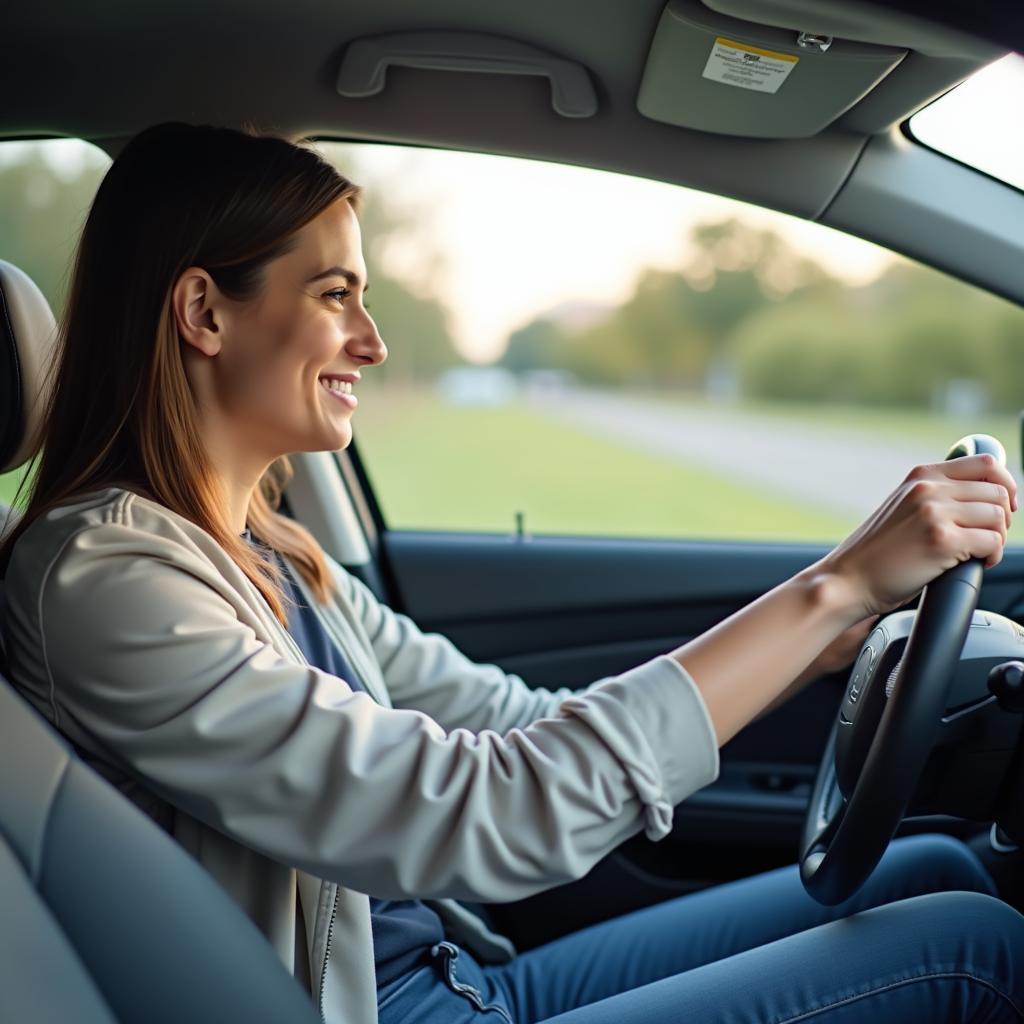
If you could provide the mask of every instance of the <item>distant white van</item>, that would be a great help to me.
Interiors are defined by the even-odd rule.
[[[461,406],[499,406],[517,398],[518,386],[515,375],[510,371],[500,367],[488,366],[461,366],[444,371],[437,379],[437,389],[440,396],[447,404]]]

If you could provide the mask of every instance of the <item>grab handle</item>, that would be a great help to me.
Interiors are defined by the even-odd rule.
[[[593,84],[585,68],[577,62],[557,56],[532,45],[489,34],[460,32],[425,31],[386,34],[354,40],[346,49],[337,79],[337,92],[347,98],[362,98],[380,93],[384,88],[387,68],[392,65],[425,69],[543,76],[550,80],[553,109],[561,115],[572,118],[591,117],[598,111],[598,100]]]

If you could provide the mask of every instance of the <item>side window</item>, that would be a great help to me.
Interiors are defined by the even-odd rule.
[[[1012,467],[1020,466],[1017,411],[1024,401],[1024,315],[1020,308],[856,239],[779,214],[660,183],[522,160],[398,147],[320,143],[321,152],[365,188],[363,231],[370,276],[372,312],[390,349],[389,362],[364,374],[354,432],[387,524],[394,529],[512,532],[519,516],[528,533],[833,542],[858,523],[918,462],[937,461],[963,433],[985,430],[1004,441]]]
[[[58,316],[63,301],[71,257],[89,205],[110,162],[106,154],[94,146],[81,140],[61,139],[57,140],[0,142],[0,258],[21,268],[38,284]],[[10,504],[25,473],[24,469],[0,475],[0,502]]]

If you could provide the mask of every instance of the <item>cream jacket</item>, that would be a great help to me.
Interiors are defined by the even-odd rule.
[[[579,692],[530,690],[518,676],[469,661],[439,634],[423,634],[411,620],[381,605],[367,588],[333,562],[338,596],[319,608],[296,572],[300,588],[347,656],[366,693],[310,665],[254,587],[209,534],[166,508],[129,491],[113,488],[84,495],[36,520],[19,540],[7,573],[7,634],[13,683],[103,772],[152,814],[208,869],[275,946],[283,962],[308,985],[327,1022],[373,1024],[377,1016],[368,896],[436,899],[450,935],[487,960],[511,955],[510,947],[450,899],[506,902],[584,875],[595,862],[640,829],[655,840],[670,831],[674,806],[718,775],[714,730],[696,686],[675,660],[666,655]]]

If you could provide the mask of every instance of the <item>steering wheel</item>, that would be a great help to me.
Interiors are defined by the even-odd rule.
[[[805,820],[801,844],[800,873],[805,890],[822,905],[838,905],[854,894],[876,867],[902,819],[934,742],[946,705],[946,697],[977,604],[983,573],[983,561],[973,558],[946,571],[924,589],[908,640],[891,636],[881,622],[867,638],[856,661],[819,769]],[[988,453],[1006,463],[1005,452],[998,439],[975,433],[956,443],[945,458]]]

